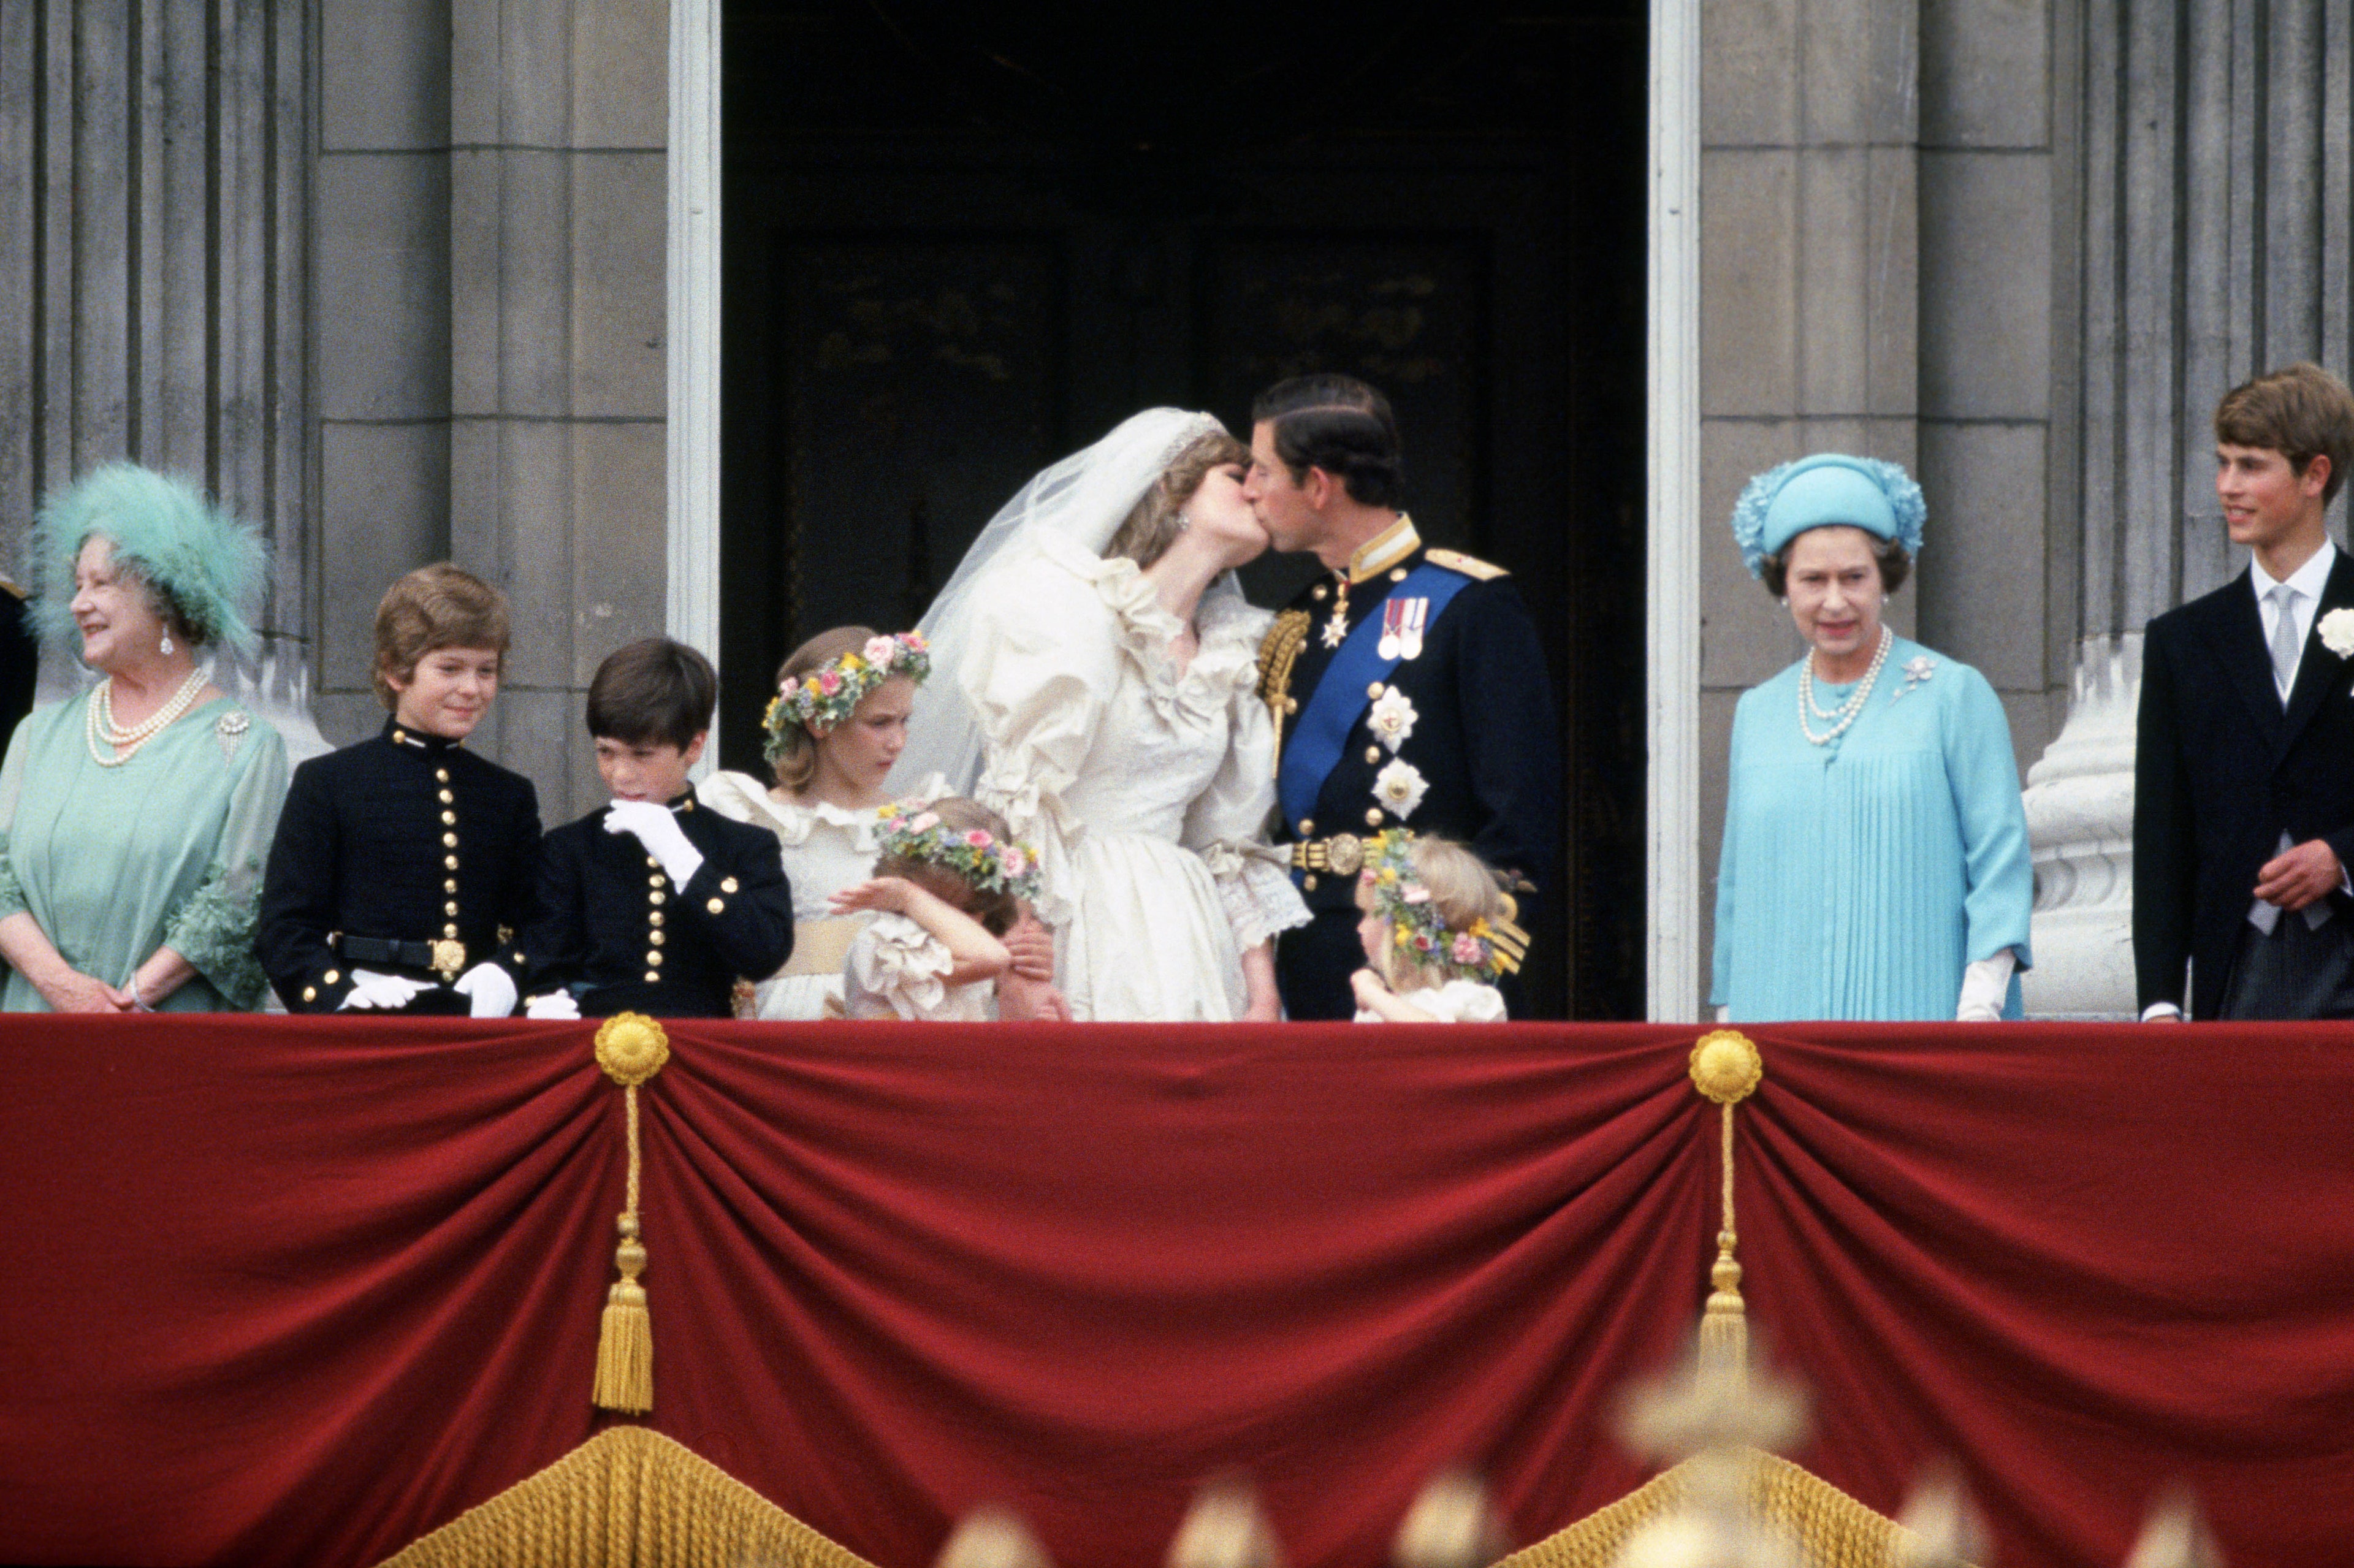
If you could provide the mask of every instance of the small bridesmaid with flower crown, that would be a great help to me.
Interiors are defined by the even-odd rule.
[[[1369,965],[1352,975],[1357,1022],[1495,1022],[1507,1021],[1505,1002],[1496,982],[1504,974],[1518,970],[1527,940],[1512,921],[1517,910],[1497,874],[1465,846],[1448,840],[1394,828],[1369,840],[1355,897],[1362,915],[1358,934]]]
[[[998,1006],[997,988],[1013,959],[1004,941],[1039,889],[1035,851],[1013,840],[1002,818],[969,799],[947,796],[928,805],[908,801],[886,812],[877,837],[882,853],[869,880],[834,895],[835,910],[872,912],[874,918],[856,937],[844,960],[846,1012],[853,1019],[984,1022],[1013,1014]]]
[[[877,855],[879,821],[895,799],[885,791],[885,780],[906,744],[907,719],[917,688],[929,673],[929,653],[919,632],[882,635],[866,627],[847,626],[822,632],[794,650],[778,671],[779,692],[764,716],[764,757],[775,771],[773,787],[740,771],[718,771],[697,790],[705,804],[724,815],[776,832],[794,895],[796,926],[793,955],[782,970],[738,996],[738,1015],[771,1020],[816,1020],[843,1012],[843,961],[869,916],[833,909],[833,895],[869,880]],[[1028,918],[1012,935],[1011,944],[1030,982],[1009,979],[1006,989],[1023,1003],[1010,1010],[1028,1016],[1052,1012],[1052,943],[1042,926]],[[947,793],[947,782],[935,773],[909,793],[914,801],[926,805]]]

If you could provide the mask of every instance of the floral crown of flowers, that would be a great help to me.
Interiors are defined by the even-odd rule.
[[[845,722],[866,695],[889,678],[905,677],[920,685],[930,671],[928,646],[919,631],[872,637],[860,650],[847,652],[820,669],[785,679],[764,712],[764,758],[773,764],[784,755],[789,729],[821,725],[829,730]]]
[[[1361,881],[1371,889],[1375,913],[1392,924],[1394,946],[1408,959],[1453,977],[1491,985],[1501,975],[1518,971],[1525,954],[1527,937],[1509,917],[1476,919],[1462,931],[1451,930],[1428,889],[1416,876],[1409,852],[1416,836],[1410,830],[1392,829],[1369,841]]]
[[[1037,852],[1029,845],[998,837],[982,829],[958,830],[946,823],[938,813],[917,801],[904,801],[884,809],[876,842],[885,855],[946,868],[982,893],[1006,892],[1026,901],[1035,901],[1041,888]]]

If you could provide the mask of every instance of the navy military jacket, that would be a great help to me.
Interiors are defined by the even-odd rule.
[[[684,886],[675,886],[633,833],[607,832],[604,807],[546,834],[537,879],[541,916],[525,933],[521,945],[531,959],[527,995],[569,988],[586,1016],[608,1016],[624,1011],[674,1017],[728,1017],[735,981],[766,980],[789,959],[794,938],[792,900],[776,834],[704,809],[691,789],[670,803],[687,839],[705,859]]]
[[[533,881],[541,837],[532,782],[440,736],[420,733],[388,718],[380,736],[304,762],[295,768],[266,867],[256,942],[257,954],[278,995],[292,1012],[332,1012],[350,991],[353,967],[440,981],[445,977],[422,964],[347,957],[339,948],[343,936],[421,945],[450,938],[463,945],[462,966],[497,960],[518,978],[525,968],[512,940],[533,914]]]
[[[1394,756],[1369,726],[1373,698],[1357,694],[1358,715],[1307,817],[1281,822],[1277,841],[1324,840],[1341,832],[1363,837],[1396,825],[1457,839],[1491,866],[1527,885],[1517,893],[1525,927],[1554,860],[1559,809],[1555,715],[1543,656],[1532,619],[1517,590],[1502,569],[1452,552],[1428,550],[1402,518],[1401,527],[1358,553],[1379,568],[1348,587],[1346,624],[1381,618],[1392,592],[1426,560],[1470,577],[1423,630],[1419,654],[1398,662],[1380,684],[1409,701],[1416,716],[1396,755],[1419,773],[1426,787],[1421,801],[1403,817],[1375,796],[1374,784]],[[1262,694],[1274,708],[1286,747],[1336,653],[1324,638],[1339,599],[1337,573],[1310,585],[1281,612],[1262,650]],[[1353,875],[1294,870],[1311,911],[1355,913]]]

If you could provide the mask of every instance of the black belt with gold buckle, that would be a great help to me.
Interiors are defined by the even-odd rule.
[[[451,980],[467,969],[467,948],[463,942],[447,938],[427,941],[406,941],[338,935],[335,944],[347,964],[389,963],[414,969],[431,969]]]
[[[1315,873],[1327,873],[1345,876],[1353,875],[1363,867],[1365,858],[1365,842],[1355,834],[1341,833],[1325,839],[1298,842],[1291,844],[1291,864],[1294,869]]]

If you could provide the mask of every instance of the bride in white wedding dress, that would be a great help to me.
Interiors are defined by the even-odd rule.
[[[1044,890],[1036,910],[1056,934],[1056,982],[1077,1020],[1218,1021],[1279,1018],[1270,949],[1276,932],[1306,923],[1309,915],[1264,832],[1274,800],[1274,727],[1257,693],[1256,651],[1270,618],[1244,600],[1231,571],[1266,550],[1268,540],[1240,492],[1250,454],[1210,416],[1152,408],[1034,477],[986,528],[923,621],[937,674],[917,698],[895,780],[938,772],[999,813],[1042,854]]]

